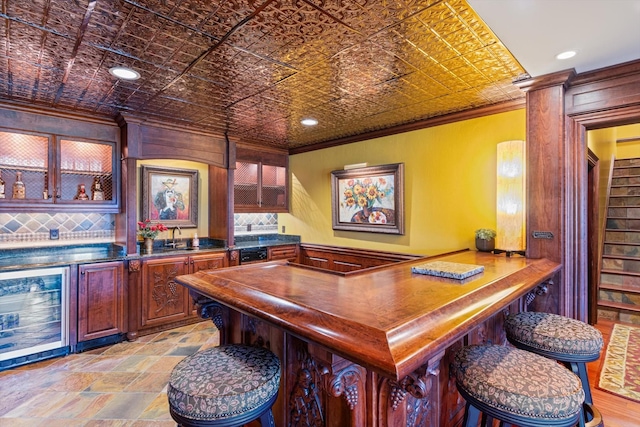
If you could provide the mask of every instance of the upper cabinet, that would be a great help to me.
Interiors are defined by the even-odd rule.
[[[234,213],[269,212],[288,212],[288,154],[284,152],[274,152],[250,149],[238,146],[237,150],[234,177]]]
[[[55,207],[62,207],[66,210],[85,211],[118,212],[117,184],[116,141],[96,141],[52,135],[18,133],[0,129],[0,144],[3,148],[0,154],[0,169],[5,186],[5,198],[0,193],[0,210],[50,210]]]
[[[63,114],[53,111],[38,110],[31,108],[0,104],[0,170],[4,187],[4,199],[0,193],[0,212],[53,212],[57,211],[118,213],[120,206],[119,190],[120,186],[120,129],[113,120]]]

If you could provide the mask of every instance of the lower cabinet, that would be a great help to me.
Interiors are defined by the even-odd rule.
[[[224,267],[226,262],[226,253],[211,253],[186,256],[172,256],[143,260],[141,271],[141,298],[140,329],[155,327],[159,330],[164,326],[171,327],[182,321],[186,323],[199,320],[194,310],[194,306],[188,290],[174,281],[176,276],[194,273],[200,270]]]
[[[279,260],[284,259],[293,262],[297,262],[298,254],[298,245],[296,244],[289,245],[273,246],[268,247],[268,261]]]
[[[78,271],[78,341],[81,342],[105,337],[125,332],[125,300],[123,288],[124,267],[122,261],[80,265]]]

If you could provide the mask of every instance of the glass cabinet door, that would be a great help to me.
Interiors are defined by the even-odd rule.
[[[51,186],[50,165],[50,138],[42,135],[16,133],[11,132],[0,132],[0,166],[1,182],[4,182],[4,193],[0,192],[0,203],[18,203],[28,200],[48,201],[49,190]]]
[[[285,195],[286,187],[286,180],[287,176],[285,167],[268,165],[262,165],[262,189],[261,206],[265,207],[269,206],[276,207],[280,207],[284,208],[286,205],[286,199]]]
[[[114,146],[112,144],[61,139],[60,144],[60,180],[57,190],[56,198],[64,202],[74,201],[81,203],[89,201],[105,202],[114,201],[114,194],[113,155]]]
[[[245,162],[236,162],[236,167],[234,175],[234,204],[238,206],[259,206],[259,194],[258,189],[259,178],[258,173],[259,171],[257,163]]]

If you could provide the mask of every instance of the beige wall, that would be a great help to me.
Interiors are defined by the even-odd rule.
[[[290,156],[291,188],[291,213],[279,215],[280,231],[285,225],[287,234],[299,234],[303,242],[362,248],[374,248],[389,251],[430,255],[446,251],[475,247],[474,232],[477,228],[496,228],[496,145],[503,141],[526,138],[525,109],[449,124],[296,155]],[[405,166],[405,236],[332,230],[330,171],[342,169],[344,165],[367,162],[369,166],[403,162]]]

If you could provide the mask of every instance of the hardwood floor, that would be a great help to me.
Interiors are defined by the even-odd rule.
[[[607,343],[614,323],[600,320],[595,326],[601,331],[605,340],[605,347],[599,360],[588,364],[588,369],[589,379],[593,396],[594,404],[602,414],[605,427],[640,427],[640,403],[635,402],[604,391],[597,388],[600,365],[604,358]]]

